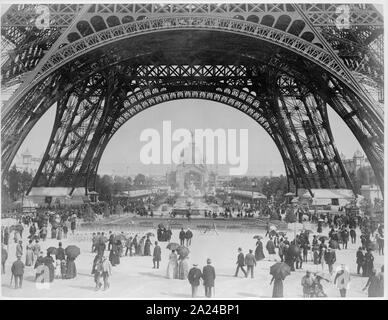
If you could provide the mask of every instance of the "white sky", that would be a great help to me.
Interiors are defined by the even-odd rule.
[[[162,133],[162,120],[171,120],[173,129],[184,128],[190,129],[215,129],[219,128],[230,129],[248,129],[249,141],[249,162],[248,175],[268,175],[271,170],[275,176],[284,173],[284,165],[276,146],[264,129],[253,120],[240,111],[216,102],[201,100],[177,100],[155,106],[140,113],[123,125],[109,143],[101,160],[99,173],[116,174],[136,174],[140,172],[147,174],[163,174],[172,166],[152,165],[142,165],[139,159],[140,150],[145,143],[140,141],[140,132],[148,127],[156,129]],[[33,129],[19,150],[20,153],[27,148],[35,156],[41,155],[45,150],[53,124],[55,111],[53,108],[47,112]],[[336,115],[334,111],[329,110],[329,115],[334,136],[339,150],[347,157],[352,157],[357,149],[361,150],[360,146],[341,118]],[[227,174],[229,166],[218,166],[218,173]]]

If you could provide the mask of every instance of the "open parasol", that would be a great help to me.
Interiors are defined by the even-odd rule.
[[[320,241],[325,240],[325,241],[330,239],[326,236],[320,236],[319,239]]]
[[[172,243],[174,242],[170,243],[169,243],[166,248],[172,250],[177,250],[178,247],[180,247],[180,245],[176,243]]]
[[[318,222],[324,222],[324,219],[320,218],[319,220],[318,218]]]
[[[289,251],[292,255],[292,256],[296,257],[300,254],[301,250],[299,247],[293,244],[291,245],[290,245],[287,251],[288,253]]]
[[[270,230],[276,231],[277,230],[276,226],[272,225],[270,226]]]
[[[57,250],[58,249],[54,247],[50,247],[47,249],[47,253],[51,255],[52,253],[52,255],[56,255]]]
[[[277,263],[276,263],[270,267],[270,274],[276,279],[283,279],[288,275],[290,274],[291,270],[290,266],[283,262],[279,262]]]
[[[70,245],[65,248],[65,253],[69,259],[75,259],[79,254],[80,256],[80,248],[74,245]]]
[[[187,247],[183,246],[179,246],[177,249],[177,252],[181,259],[182,259],[188,256],[190,252],[190,251]]]
[[[149,232],[145,235],[149,237],[154,237],[155,236],[154,233],[150,232]]]
[[[257,240],[262,239],[263,239],[263,237],[259,235],[256,235],[252,238],[255,239],[259,239]]]

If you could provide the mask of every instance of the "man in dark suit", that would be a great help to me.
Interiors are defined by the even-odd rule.
[[[216,276],[214,267],[212,266],[211,265],[211,259],[207,259],[207,264],[204,268],[203,266],[202,276],[204,283],[205,289],[205,293],[206,297],[210,298],[211,296],[211,288],[214,287],[215,280]]]
[[[244,268],[245,263],[245,258],[241,248],[238,248],[238,250],[237,263],[236,261],[237,266],[235,274],[235,277],[239,276],[238,275],[239,270],[240,268],[243,272],[245,277],[247,276],[247,273],[245,269]]]
[[[22,288],[23,277],[24,271],[24,264],[21,260],[21,255],[17,255],[17,260],[12,264],[11,271],[14,278],[15,284],[15,289]]]
[[[159,269],[159,264],[161,260],[161,247],[159,246],[157,241],[155,241],[155,245],[153,253],[153,268],[155,268]]]
[[[191,285],[192,289],[192,296],[193,298],[196,297],[199,285],[200,285],[200,280],[202,276],[202,272],[201,271],[198,267],[198,264],[193,264],[193,266],[189,271],[188,276],[188,280]]]
[[[62,244],[63,243],[59,242],[59,246],[56,251],[56,260],[61,260],[59,261],[65,260],[65,251],[62,246]]]
[[[185,234],[187,248],[188,247],[191,245],[191,240],[193,236],[193,235],[192,231],[188,228],[188,229]]]
[[[184,246],[185,242],[186,234],[183,228],[182,228],[179,234],[180,244],[182,246]]]

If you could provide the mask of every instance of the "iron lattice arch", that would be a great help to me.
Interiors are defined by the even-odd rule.
[[[383,189],[383,113],[356,80],[342,57],[334,53],[333,47],[339,41],[328,42],[334,36],[326,34],[333,25],[323,23],[319,17],[334,12],[331,6],[243,5],[177,5],[166,6],[144,5],[69,6],[75,11],[62,16],[67,19],[59,20],[57,27],[67,25],[68,29],[56,38],[54,30],[47,31],[53,42],[45,56],[34,60],[33,69],[3,110],[2,125],[2,156],[3,172],[7,171],[20,145],[40,117],[51,107],[57,107],[55,123],[43,160],[31,186],[89,186],[98,169],[99,162],[107,144],[121,125],[146,108],[175,99],[196,98],[217,101],[238,109],[254,119],[266,130],[278,148],[284,162],[287,175],[295,185],[307,188],[328,188],[353,187],[335,146],[327,114],[327,107],[333,108],[344,120],[360,143],[373,167],[379,185]],[[358,10],[354,18],[361,37],[378,38],[382,19],[367,5],[363,15]],[[6,65],[1,74],[6,83],[12,83],[17,78]],[[369,78],[377,83],[382,79],[369,64]],[[9,32],[23,29],[14,22],[3,30]],[[65,8],[58,6],[56,10],[58,17]],[[370,55],[370,51],[365,43],[363,53]],[[380,63],[376,57],[365,63]],[[349,47],[354,48],[352,43],[344,41]],[[7,32],[8,39],[16,40]]]

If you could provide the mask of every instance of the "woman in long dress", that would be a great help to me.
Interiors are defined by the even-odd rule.
[[[76,277],[77,273],[76,266],[74,260],[76,260],[68,257],[67,259],[66,270],[66,279],[71,279]]]
[[[146,256],[151,256],[151,239],[150,241],[149,237],[148,235],[145,241],[144,251],[144,255]]]
[[[264,260],[265,256],[263,252],[263,245],[259,238],[257,242],[256,241],[255,257],[256,261]]]
[[[32,240],[29,240],[29,242],[26,248],[26,258],[25,265],[28,266],[32,266],[33,264],[33,258],[34,254],[33,249],[34,245],[32,244]]]
[[[188,261],[188,257],[180,257],[178,267],[178,278],[182,280],[186,280],[188,277],[189,268]]]
[[[273,277],[270,283],[271,285],[273,281],[274,282],[273,291],[272,297],[275,298],[282,298],[283,296],[283,279],[279,277]]]
[[[142,237],[139,243],[140,247],[139,255],[142,256],[146,255],[144,254],[145,244],[145,237]]]
[[[167,269],[167,278],[171,279],[175,279],[177,278],[178,264],[178,258],[176,253],[175,252],[173,249],[169,256],[169,261]]]

